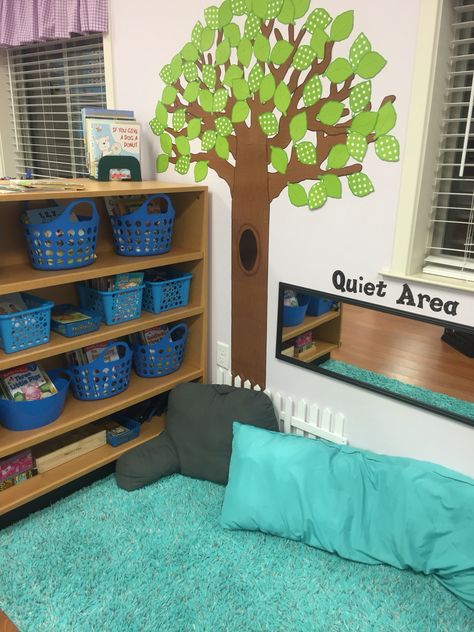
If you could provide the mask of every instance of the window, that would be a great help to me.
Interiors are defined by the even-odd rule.
[[[11,100],[11,127],[14,138],[17,176],[21,177],[28,172],[34,177],[83,177],[87,175],[83,141],[80,109],[84,107],[106,107],[106,97],[103,42],[102,36],[78,36],[65,40],[58,40],[8,49],[7,66]]]
[[[409,121],[403,159],[401,190],[392,264],[391,269],[381,273],[391,276],[474,291],[474,45],[474,0],[420,0],[420,14]]]

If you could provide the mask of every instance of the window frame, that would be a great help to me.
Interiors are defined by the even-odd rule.
[[[396,219],[392,259],[390,267],[379,271],[382,276],[474,292],[474,283],[469,281],[421,272],[426,250],[426,241],[431,211],[431,203],[436,162],[439,150],[439,132],[441,128],[442,110],[438,103],[443,103],[451,33],[451,3],[444,0],[420,0],[417,40],[410,105],[405,144],[403,150],[399,201]]]

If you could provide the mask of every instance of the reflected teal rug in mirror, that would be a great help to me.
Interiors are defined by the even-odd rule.
[[[111,476],[0,532],[0,605],[22,632],[250,632],[262,631],[283,632],[438,632],[473,632],[474,613],[430,577],[384,566],[370,566],[347,561],[303,544],[257,533],[224,530],[218,525],[225,487],[176,475],[132,493],[118,489]]]
[[[327,370],[382,389],[397,394],[404,396],[448,412],[454,413],[470,419],[474,420],[474,403],[462,400],[418,386],[415,386],[351,364],[336,360],[328,360],[318,366]]]

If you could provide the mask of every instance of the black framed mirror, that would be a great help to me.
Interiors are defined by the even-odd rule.
[[[455,419],[474,426],[474,328],[349,298],[281,282],[279,288],[276,357],[281,360],[403,401]]]

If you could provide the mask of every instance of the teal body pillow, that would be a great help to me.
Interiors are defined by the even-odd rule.
[[[408,568],[427,574],[433,574],[441,583],[474,610],[474,480],[440,466],[407,458],[389,457],[323,441],[282,434],[235,423],[229,477],[222,510],[221,523],[225,528],[255,530],[296,540],[355,561],[371,564],[385,563],[401,569]]]

